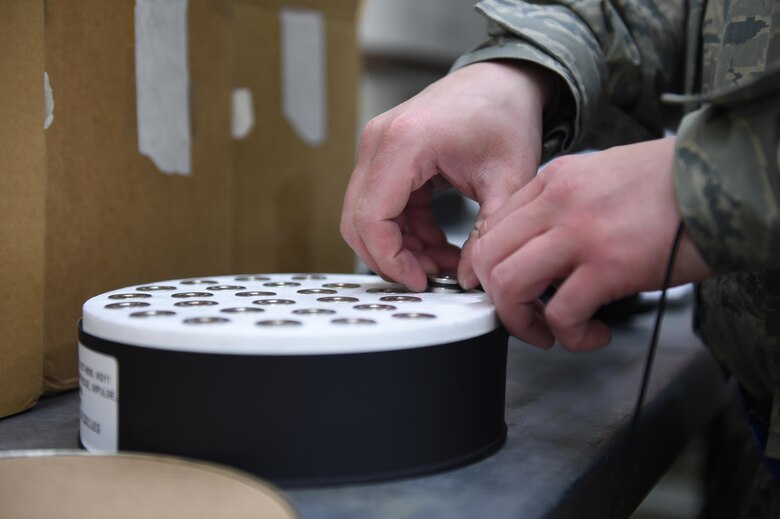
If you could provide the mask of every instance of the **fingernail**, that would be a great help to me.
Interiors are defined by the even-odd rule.
[[[465,274],[459,279],[459,283],[464,290],[471,290],[475,288],[479,285],[479,281],[474,272],[473,271]]]
[[[473,229],[472,229],[471,233],[475,233],[478,238],[480,236],[481,228],[484,222],[484,220],[483,219],[479,219],[475,224]]]
[[[485,223],[486,221],[488,221],[483,218],[479,220],[477,220],[477,222],[474,226],[474,230],[477,231],[477,238],[484,236],[487,231],[487,227]]]

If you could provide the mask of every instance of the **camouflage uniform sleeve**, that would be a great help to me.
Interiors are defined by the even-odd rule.
[[[704,107],[687,115],[678,129],[675,158],[675,178],[677,199],[689,233],[704,258],[717,273],[780,269],[780,130],[780,66],[755,80],[740,86],[705,95],[667,99],[679,102],[702,102]]]
[[[679,118],[682,110],[659,103],[660,93],[681,90],[685,41],[685,3],[677,0],[615,0],[611,2],[596,0],[551,0],[530,3],[520,0],[483,0],[475,8],[491,21],[490,39],[481,46],[460,58],[452,68],[458,68],[475,62],[496,59],[516,59],[534,62],[556,73],[563,90],[545,112],[545,156],[585,147],[601,147],[658,137]]]

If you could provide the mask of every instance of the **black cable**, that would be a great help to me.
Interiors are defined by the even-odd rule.
[[[654,326],[649,345],[639,392],[632,417],[624,452],[626,460],[626,469],[630,466],[635,451],[633,448],[643,405],[645,400],[657,348],[661,325],[666,306],[666,293],[671,281],[673,269],[681,238],[685,228],[684,222],[680,221],[671,248],[665,272]],[[622,480],[627,483],[631,478],[627,477]],[[625,490],[623,486],[624,492],[622,499],[626,500]]]
[[[640,388],[632,419],[629,435],[629,442],[634,437],[649,383],[655,356],[660,329],[666,305],[666,292],[669,287],[679,245],[685,226],[684,221],[681,221],[677,229],[671,249],[668,260],[663,281],[661,295],[659,300],[655,323],[649,346]]]

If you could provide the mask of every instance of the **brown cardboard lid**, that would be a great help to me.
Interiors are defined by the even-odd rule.
[[[86,517],[189,519],[227,517],[232,518],[295,519],[297,514],[281,494],[270,485],[247,474],[217,465],[164,456],[138,454],[94,455],[79,451],[11,451],[0,456],[0,516],[11,519],[22,518],[56,517],[62,519],[82,519]]]

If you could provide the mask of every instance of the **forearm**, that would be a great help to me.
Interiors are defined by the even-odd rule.
[[[476,6],[492,23],[491,40],[456,62],[455,67],[478,61],[501,58],[532,61],[548,69],[558,77],[561,93],[545,114],[545,140],[548,147],[554,130],[559,142],[557,152],[567,152],[584,144],[601,147],[659,137],[680,112],[679,108],[662,106],[659,100],[661,92],[681,90],[685,14],[681,3],[663,0],[602,2],[598,1],[529,3],[518,0],[486,0]]]

